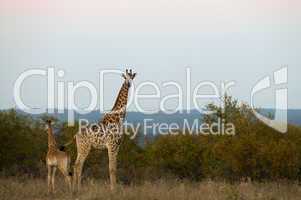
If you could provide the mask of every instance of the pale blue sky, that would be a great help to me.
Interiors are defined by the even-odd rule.
[[[49,66],[55,66],[57,70],[61,69],[65,70],[66,76],[61,81],[75,81],[88,80],[98,85],[98,72],[103,69],[114,68],[123,69],[127,66],[132,66],[134,70],[138,72],[136,83],[140,83],[146,80],[151,80],[161,85],[163,81],[173,80],[185,84],[185,68],[189,66],[192,72],[192,84],[207,80],[217,83],[228,80],[233,80],[237,83],[230,93],[240,100],[249,102],[251,89],[259,79],[272,73],[283,65],[287,65],[289,70],[288,88],[289,92],[289,108],[301,108],[301,92],[299,83],[301,71],[301,26],[300,1],[294,0],[285,1],[217,0],[196,1],[192,0],[170,1],[155,0],[151,1],[140,1],[136,0],[124,1],[45,1],[41,2],[36,0],[24,1],[16,1],[0,0],[0,85],[0,109],[14,107],[13,92],[13,85],[19,74],[24,71],[31,68],[45,68]],[[25,82],[23,90],[23,98],[26,104],[35,107],[46,106],[46,84],[45,79],[37,77]],[[105,90],[105,106],[110,107],[121,83],[121,78],[115,77],[106,81]],[[273,107],[273,91],[268,91],[257,98],[256,105],[263,107]],[[89,99],[86,91],[79,91],[77,101],[81,104],[85,105]],[[145,102],[146,107],[158,107],[158,101]],[[162,96],[170,93],[169,88],[162,88]],[[171,109],[174,102],[170,102]]]

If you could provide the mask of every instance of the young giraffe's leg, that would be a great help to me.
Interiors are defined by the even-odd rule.
[[[116,178],[117,164],[117,160],[118,148],[115,147],[115,149],[112,145],[108,145],[107,147],[108,151],[109,162],[109,166],[110,182],[110,186],[111,190],[115,190],[116,184],[117,183]]]
[[[55,180],[55,176],[57,167],[55,166],[52,167],[51,181],[52,191],[54,194],[55,188],[54,184]]]
[[[70,157],[67,158],[66,171],[67,175],[66,178],[68,179],[66,179],[68,183],[69,191],[72,192],[72,176],[71,167],[70,169],[71,162]]]
[[[66,176],[65,174],[65,179],[67,184],[68,184],[69,191],[72,192],[72,178],[68,173]]]
[[[49,165],[47,165],[48,173],[47,179],[48,193],[49,195],[51,192],[51,181],[52,167]]]
[[[70,173],[69,168],[69,162],[68,158],[64,159],[58,166],[59,170],[61,171],[64,176],[65,180],[68,185],[69,190],[70,192],[72,191],[71,176],[69,173]]]

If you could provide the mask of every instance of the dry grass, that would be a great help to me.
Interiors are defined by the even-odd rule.
[[[301,199],[301,187],[296,184],[281,182],[283,183],[253,183],[249,182],[231,185],[223,182],[219,182],[205,181],[198,183],[171,181],[165,181],[161,180],[156,182],[147,182],[137,185],[125,186],[119,185],[115,193],[110,192],[108,183],[103,182],[101,181],[89,180],[84,181],[82,190],[79,194],[72,196],[67,192],[64,182],[57,178],[56,194],[48,197],[47,192],[46,183],[44,179],[9,178],[5,179],[0,179],[0,199],[4,200],[8,199],[12,200],[17,199],[83,199],[106,199],[125,199],[138,200],[142,199],[157,200],[161,199],[168,200],[186,199],[231,200],[239,199],[246,200],[275,200],[290,199],[294,200]]]

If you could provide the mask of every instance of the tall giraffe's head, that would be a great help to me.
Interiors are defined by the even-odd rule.
[[[131,68],[130,70],[126,69],[126,71],[126,72],[122,74],[122,76],[125,80],[126,83],[130,86],[131,83],[134,78],[135,78],[136,74],[137,73],[133,73]]]

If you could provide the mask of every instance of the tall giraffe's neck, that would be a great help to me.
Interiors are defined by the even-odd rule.
[[[53,133],[51,125],[48,125],[48,148],[56,148],[57,146],[54,134]]]
[[[125,81],[122,86],[119,92],[116,100],[114,105],[112,109],[112,111],[116,111],[122,113],[120,114],[124,115],[126,111],[127,102],[128,98],[128,93],[130,85],[129,83]]]

